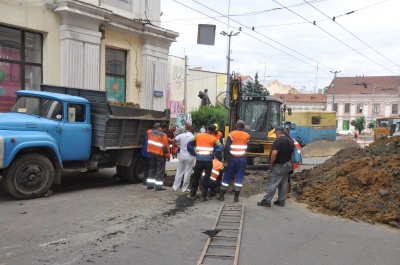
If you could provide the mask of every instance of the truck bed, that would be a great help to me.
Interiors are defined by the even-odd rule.
[[[65,94],[83,97],[90,102],[91,112],[92,136],[92,146],[104,151],[114,149],[125,149],[138,148],[142,147],[144,140],[146,131],[152,127],[155,122],[164,122],[169,123],[170,118],[170,114],[169,110],[159,111],[121,106],[109,104],[106,91],[82,89],[66,87],[47,85],[41,84],[41,90],[44,91]]]

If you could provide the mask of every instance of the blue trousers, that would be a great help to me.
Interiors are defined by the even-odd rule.
[[[225,173],[221,184],[221,188],[223,189],[227,189],[232,178],[232,177],[236,175],[236,178],[234,186],[236,191],[240,191],[242,184],[246,166],[247,166],[247,159],[244,155],[244,157],[233,157],[233,156],[229,159],[227,168],[225,169]]]

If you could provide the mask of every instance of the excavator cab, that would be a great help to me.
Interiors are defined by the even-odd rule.
[[[245,121],[245,131],[251,136],[246,153],[249,158],[259,157],[268,158],[273,142],[276,138],[274,131],[276,127],[281,125],[283,120],[282,100],[268,96],[250,94],[246,94],[242,89],[241,84],[242,83],[240,78],[233,76],[230,82],[230,96],[231,94],[229,109],[229,131],[235,130],[235,125],[238,119]]]

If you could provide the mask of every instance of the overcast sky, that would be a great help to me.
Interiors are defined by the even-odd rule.
[[[335,75],[330,72],[339,71],[338,76],[377,76],[400,75],[400,0],[311,0],[307,1],[297,0],[200,0],[161,0],[161,22],[162,27],[178,32],[180,35],[170,49],[170,55],[181,57],[188,56],[190,68],[201,67],[205,70],[226,73],[227,63],[228,37],[221,35],[221,31],[237,33],[241,27],[240,35],[231,37],[231,70],[246,75],[254,76],[257,71],[260,80],[277,80],[283,84],[292,86],[305,93],[314,91],[314,87],[323,88],[329,85]],[[197,44],[197,32],[198,24],[216,24],[215,46]]]

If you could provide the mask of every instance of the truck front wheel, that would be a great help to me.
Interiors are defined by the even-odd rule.
[[[46,156],[39,154],[25,154],[13,161],[9,168],[5,169],[2,181],[5,192],[17,199],[32,199],[42,197],[49,189],[53,183],[55,174],[54,167],[50,160]]]

